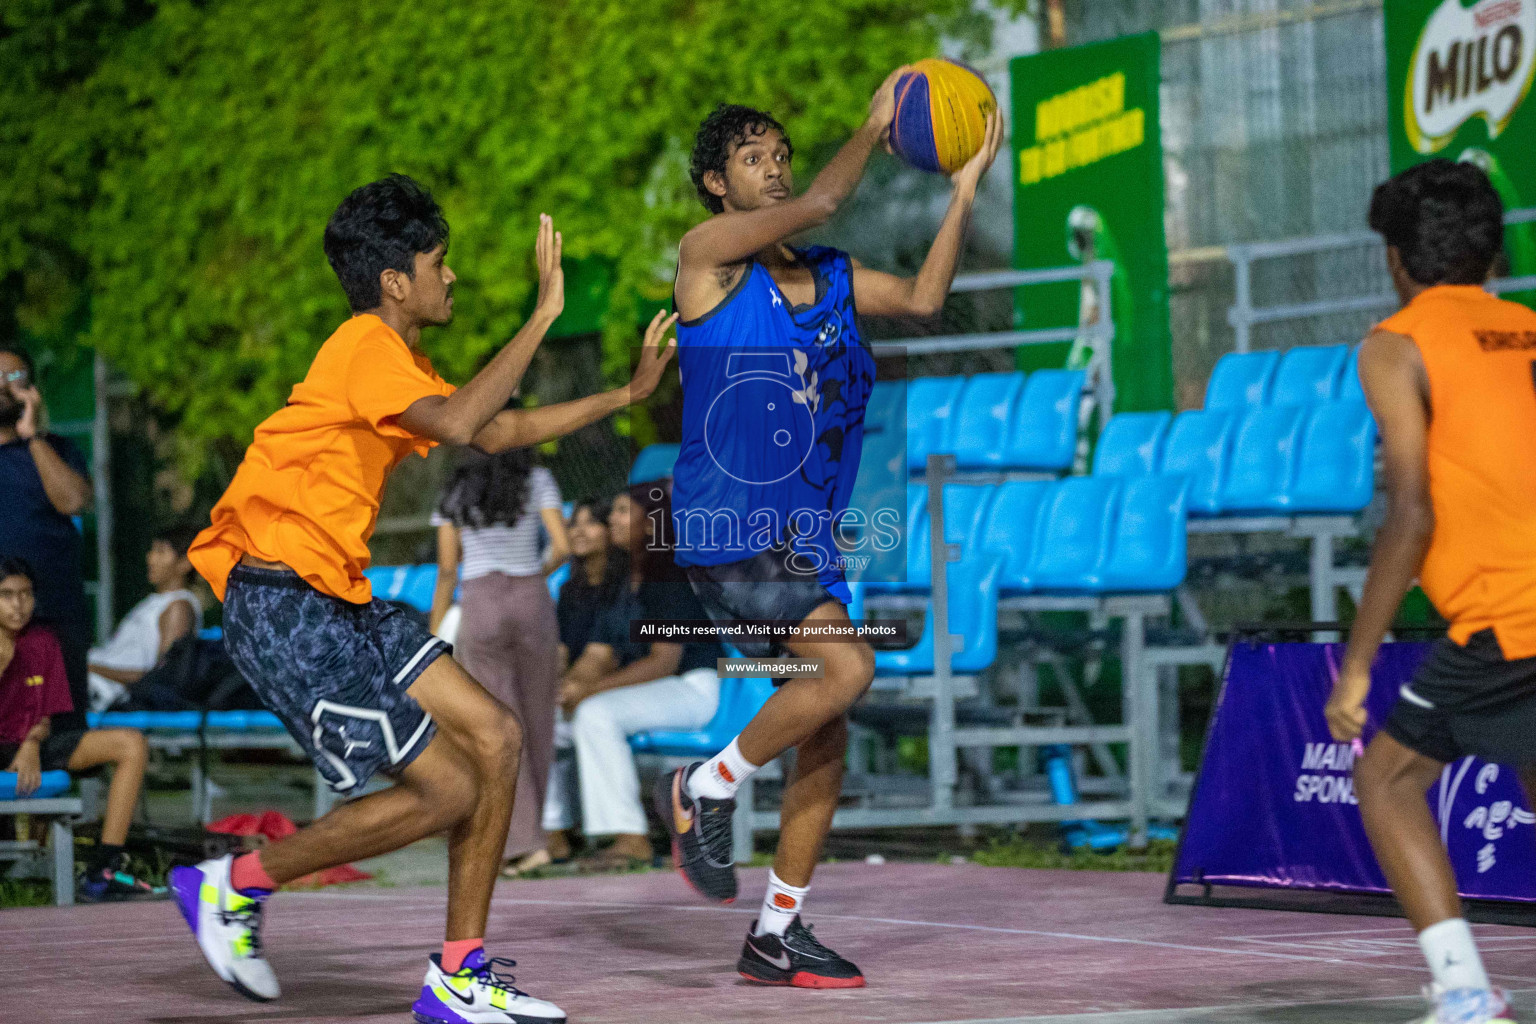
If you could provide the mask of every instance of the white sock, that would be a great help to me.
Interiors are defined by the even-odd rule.
[[[1468,925],[1464,919],[1457,918],[1441,921],[1421,931],[1418,936],[1418,941],[1431,969],[1434,982],[1444,989],[1490,989],[1490,983]]]
[[[789,926],[800,912],[809,887],[795,887],[784,882],[770,869],[769,882],[755,930],[755,934],[772,934],[783,937]]]
[[[734,738],[722,752],[700,765],[687,780],[687,789],[690,796],[696,799],[702,797],[720,800],[733,799],[740,784],[760,767],[752,764],[741,755],[737,742]]]

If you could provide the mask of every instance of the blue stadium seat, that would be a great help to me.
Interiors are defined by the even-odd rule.
[[[1120,506],[1108,559],[1103,571],[1103,588],[1110,592],[1158,592],[1172,590],[1184,581],[1187,568],[1186,546],[1187,528],[1185,498],[1187,479],[1178,476],[1154,475],[1124,480]]]
[[[1358,371],[1359,345],[1351,347],[1347,360],[1341,370],[1339,384],[1337,390],[1338,397],[1342,400],[1364,402],[1365,398]]]
[[[60,770],[40,772],[40,780],[38,788],[28,795],[25,799],[46,799],[59,796],[68,792],[71,786],[71,778],[67,771]],[[0,801],[9,801],[18,799],[16,788],[18,773],[0,771]]]
[[[1005,447],[1011,421],[1019,395],[1026,383],[1023,372],[980,373],[970,378],[961,396],[959,406],[954,416],[953,445],[958,467],[964,469],[999,469],[1005,467]]]
[[[1165,441],[1160,469],[1161,473],[1183,475],[1188,481],[1187,503],[1190,514],[1211,516],[1223,512],[1222,493],[1225,480],[1227,459],[1233,432],[1233,415],[1224,411],[1186,411],[1175,417]]]
[[[908,470],[919,473],[925,469],[928,454],[952,451],[951,425],[956,404],[965,384],[965,377],[955,376],[938,378],[922,378],[909,382],[906,391],[906,442]]]
[[[1235,428],[1227,475],[1222,492],[1222,507],[1227,513],[1277,513],[1290,511],[1297,458],[1306,410],[1300,407],[1260,407],[1245,411]]]
[[[996,489],[991,486],[964,484],[945,484],[943,490],[945,513],[945,537],[947,543],[962,545],[962,557],[967,557],[980,546],[979,538]],[[927,507],[927,487],[921,484],[911,484],[908,490],[907,576],[903,591],[926,591],[932,583],[930,520]]]
[[[1286,351],[1279,361],[1269,395],[1269,403],[1278,406],[1306,405],[1333,400],[1336,396],[1340,375],[1349,354],[1349,348],[1344,345],[1300,346]]]
[[[1204,406],[1205,410],[1241,410],[1247,407],[1262,405],[1267,399],[1269,387],[1279,360],[1279,353],[1275,351],[1231,353],[1220,357],[1207,385]]]
[[[435,562],[412,567],[409,576],[397,599],[424,613],[430,613],[437,579],[438,568]]]
[[[264,731],[280,731],[285,728],[281,720],[271,712],[259,710],[237,710],[233,711],[211,711],[206,714],[206,728],[237,732]]]
[[[950,564],[947,569],[950,632],[962,636],[952,654],[951,669],[958,674],[977,674],[988,668],[996,658],[998,643],[997,611],[998,589],[1003,560],[1000,554],[984,553],[978,557]],[[915,646],[906,649],[876,651],[876,674],[886,676],[930,675],[934,670],[934,615],[931,604],[926,611],[923,631]]]
[[[558,600],[561,589],[570,576],[571,572],[571,564],[568,560],[548,575],[546,582],[552,599]]]
[[[223,632],[222,627],[218,626],[199,628],[198,633],[198,638],[207,641],[221,641],[223,638]]]
[[[629,473],[629,483],[634,484],[663,478],[671,475],[680,450],[680,444],[651,444],[638,453]]]
[[[931,551],[930,524],[927,509],[927,489],[922,483],[908,484],[904,544],[906,555],[906,564],[904,578],[894,589],[906,591],[920,591],[928,589],[931,583]]]
[[[1168,411],[1121,413],[1113,416],[1099,435],[1094,453],[1093,474],[1101,476],[1144,476],[1156,472],[1161,460],[1163,447],[1172,417]]]
[[[1038,370],[1028,376],[1017,402],[1004,451],[1004,465],[1017,469],[1058,472],[1070,469],[1075,455],[1078,433],[1078,415],[1086,374],[1078,370]]]
[[[1000,553],[1004,559],[999,587],[1003,593],[1017,593],[1032,589],[1029,568],[1040,507],[1054,485],[1054,481],[1038,480],[1005,481],[998,489],[978,539],[979,550]]]
[[[686,731],[654,731],[637,734],[629,738],[630,747],[637,752],[683,757],[712,757],[730,744],[773,693],[772,681],[765,677],[738,678],[731,677],[720,680],[719,703],[714,718],[700,730]]]
[[[129,728],[133,729],[184,732],[195,732],[202,726],[203,713],[196,711],[151,712],[147,711],[125,711],[121,712],[92,712],[87,714],[88,728]]]
[[[400,596],[409,582],[412,566],[380,566],[364,569],[364,576],[372,583],[372,597],[384,600],[401,600]]]
[[[1055,483],[1040,509],[1028,575],[1036,590],[1083,592],[1101,591],[1104,586],[1103,574],[1109,553],[1109,543],[1119,511],[1121,481],[1106,477],[1072,477]]]
[[[1293,512],[1355,512],[1370,504],[1374,490],[1374,461],[1377,430],[1375,422],[1364,402],[1339,400],[1314,406],[1307,412],[1290,507]]]

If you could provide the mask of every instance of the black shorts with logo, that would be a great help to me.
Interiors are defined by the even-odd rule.
[[[281,720],[332,788],[343,794],[360,791],[374,772],[396,773],[411,763],[435,736],[435,723],[407,690],[431,663],[452,649],[420,623],[383,600],[357,605],[319,592],[292,571],[260,569],[242,565],[231,571],[225,596],[223,624],[227,654],[260,698]]]
[[[796,572],[790,564],[792,555],[783,544],[766,549],[749,559],[709,566],[687,566],[685,570],[689,582],[711,620],[720,625],[755,620],[800,623],[822,604],[838,600],[814,575]],[[788,649],[781,643],[769,640],[756,641],[741,639],[733,642],[743,656],[753,658],[774,658],[788,655]]]
[[[1492,628],[1473,633],[1464,647],[1447,638],[1437,642],[1410,682],[1400,687],[1400,698],[1384,726],[1386,732],[1402,744],[1427,757],[1447,764],[1470,754],[1492,762],[1519,767],[1536,765],[1536,657],[1507,661]]]

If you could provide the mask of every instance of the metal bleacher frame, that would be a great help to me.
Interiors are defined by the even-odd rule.
[[[1125,666],[1122,724],[958,725],[955,704],[969,680],[957,677],[952,667],[956,639],[949,631],[948,563],[961,560],[960,545],[946,542],[942,491],[948,482],[994,482],[1027,474],[986,471],[957,473],[953,454],[930,454],[921,481],[926,488],[930,538],[932,616],[935,625],[932,675],[899,678],[898,693],[930,700],[927,804],[916,807],[909,802],[839,808],[832,823],[835,828],[994,824],[1060,821],[1095,816],[1131,820],[1133,839],[1145,837],[1149,807],[1147,781],[1153,768],[1149,759],[1157,749],[1155,708],[1146,703],[1148,693],[1139,683],[1150,676],[1145,667],[1147,617],[1169,614],[1171,598],[1161,594],[1082,596],[1030,595],[999,600],[1000,625],[1043,611],[1087,611],[1098,622],[1117,617],[1124,621],[1119,650]],[[1114,407],[1112,347],[1114,327],[1109,284],[1113,262],[1102,259],[1089,264],[1035,271],[1003,271],[957,276],[952,292],[971,292],[1083,280],[1095,281],[1102,304],[1095,324],[909,339],[872,343],[874,354],[918,355],[1070,342],[1086,335],[1093,347],[1083,390],[1092,407],[1080,409],[1080,423],[1086,423],[1095,409],[1106,419]],[[961,805],[956,801],[961,750],[1003,747],[1035,748],[1064,745],[1086,747],[1105,755],[1107,744],[1126,744],[1128,769],[1123,780],[1111,780],[1111,798],[1063,805],[1041,798]],[[738,836],[776,827],[778,815],[754,810],[749,792],[738,801]],[[911,602],[906,598],[870,599],[873,609]]]

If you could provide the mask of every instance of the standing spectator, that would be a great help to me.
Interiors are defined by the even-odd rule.
[[[197,531],[177,526],[157,533],[146,556],[147,575],[154,592],[135,605],[105,644],[89,651],[89,686],[92,710],[103,710],[112,705],[132,686],[160,663],[173,644],[199,627],[202,615],[202,603],[187,583],[193,570],[186,554]]]
[[[451,603],[455,583],[462,578],[461,616],[454,652],[465,669],[522,721],[524,739],[514,809],[503,854],[512,873],[550,862],[541,817],[553,754],[558,682],[556,615],[545,577],[567,559],[569,551],[558,488],[550,471],[536,464],[529,449],[510,449],[492,456],[469,450],[452,476],[433,520],[438,530],[438,576],[430,623],[436,630]],[[541,526],[551,539],[546,553],[540,557]]]
[[[20,558],[39,570],[35,581],[36,621],[47,625],[62,648],[72,710],[60,716],[61,726],[74,730],[84,729],[87,700],[87,651],[94,636],[91,618],[83,587],[80,534],[71,519],[89,507],[92,491],[86,460],[78,447],[63,437],[43,432],[44,405],[36,384],[33,360],[25,350],[0,343],[0,497],[0,557]]]
[[[720,685],[715,662],[725,654],[718,642],[633,644],[629,639],[630,619],[707,621],[707,616],[672,556],[672,516],[666,492],[659,482],[636,485],[615,499],[609,518],[610,533],[616,541],[627,540],[633,567],[630,591],[634,598],[607,619],[562,679],[562,703],[572,714],[584,829],[589,837],[612,835],[615,841],[593,861],[596,867],[622,868],[652,861],[637,769],[627,737],[648,730],[687,730],[701,728],[711,720],[718,707]]]
[[[34,594],[32,572],[22,560],[0,557],[0,764],[17,775],[17,792],[23,798],[38,788],[42,771],[61,770],[80,772],[104,765],[114,765],[99,842],[78,885],[81,897],[88,900],[122,899],[154,894],[157,890],[128,873],[124,846],[147,764],[147,748],[142,733],[131,729],[76,730],[60,724],[72,709],[61,649],[49,629],[33,622]]]

